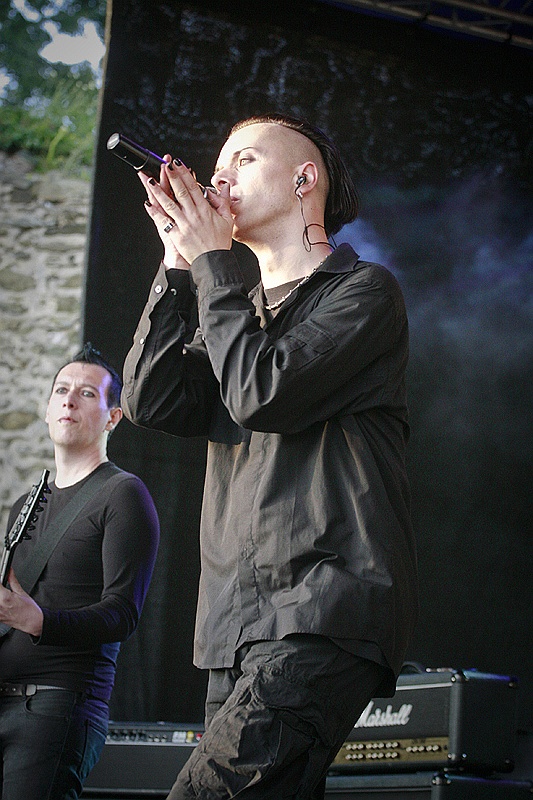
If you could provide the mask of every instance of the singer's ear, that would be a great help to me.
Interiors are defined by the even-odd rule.
[[[319,170],[316,163],[312,161],[307,161],[299,164],[296,167],[293,179],[295,187],[295,191],[298,191],[305,186],[305,194],[316,186],[319,176]]]

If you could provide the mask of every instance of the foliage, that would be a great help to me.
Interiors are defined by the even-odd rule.
[[[94,22],[102,35],[105,21],[106,0],[61,0],[55,3],[48,0],[26,0],[23,15],[12,1],[8,3],[0,3],[0,68],[10,81],[0,102],[0,149],[9,152],[24,150],[35,158],[37,168],[44,169],[61,166],[73,172],[79,172],[91,164],[94,145],[94,129],[96,123],[99,91],[94,73],[87,62],[72,66],[59,62],[52,64],[40,55],[42,48],[52,40],[44,26],[46,22],[56,23],[59,32],[70,34],[80,33],[85,20]]]

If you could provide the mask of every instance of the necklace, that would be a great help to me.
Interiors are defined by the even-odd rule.
[[[270,304],[265,305],[266,310],[274,310],[281,306],[297,289],[308,281],[318,270],[322,265],[326,259],[323,259],[312,271],[312,272],[305,276],[295,285],[280,299]]]

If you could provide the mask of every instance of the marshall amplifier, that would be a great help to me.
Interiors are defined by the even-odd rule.
[[[107,741],[100,760],[88,777],[81,797],[96,800],[130,800],[144,798],[165,800],[177,774],[202,736],[203,727],[197,724],[121,722],[111,722]],[[377,800],[493,800],[533,800],[533,736],[524,735],[518,738],[516,767],[511,780],[493,775],[489,778],[421,769],[417,771],[341,773],[329,774],[326,783],[326,800],[355,800],[368,797]]]
[[[107,739],[100,759],[89,775],[82,794],[82,798],[151,797],[166,797],[178,773],[187,760],[192,750],[200,740],[204,729],[202,725],[196,724],[162,722],[156,723],[128,722],[110,722]]]
[[[375,698],[370,702],[337,755],[331,767],[333,773],[379,772],[443,768],[467,770],[474,774],[512,771],[516,734],[515,716],[516,712],[517,679],[506,676],[487,674],[474,670],[437,669],[399,676],[394,698]]]

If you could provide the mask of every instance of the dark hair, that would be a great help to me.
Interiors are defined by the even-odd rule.
[[[322,156],[329,179],[329,189],[325,209],[325,230],[327,236],[335,234],[346,224],[353,221],[357,217],[359,204],[356,189],[348,170],[334,142],[319,128],[299,118],[279,113],[273,113],[252,116],[235,124],[230,131],[230,135],[247,126],[260,123],[271,123],[278,124],[296,131],[303,135],[315,144]]]
[[[117,372],[107,361],[98,350],[97,351],[89,341],[83,345],[82,349],[66,362],[63,365],[56,373],[53,380],[52,385],[54,385],[58,374],[63,368],[72,363],[83,363],[94,364],[102,367],[111,375],[111,382],[108,388],[107,397],[107,404],[108,408],[115,408],[120,406],[120,399],[122,387],[122,380]]]

